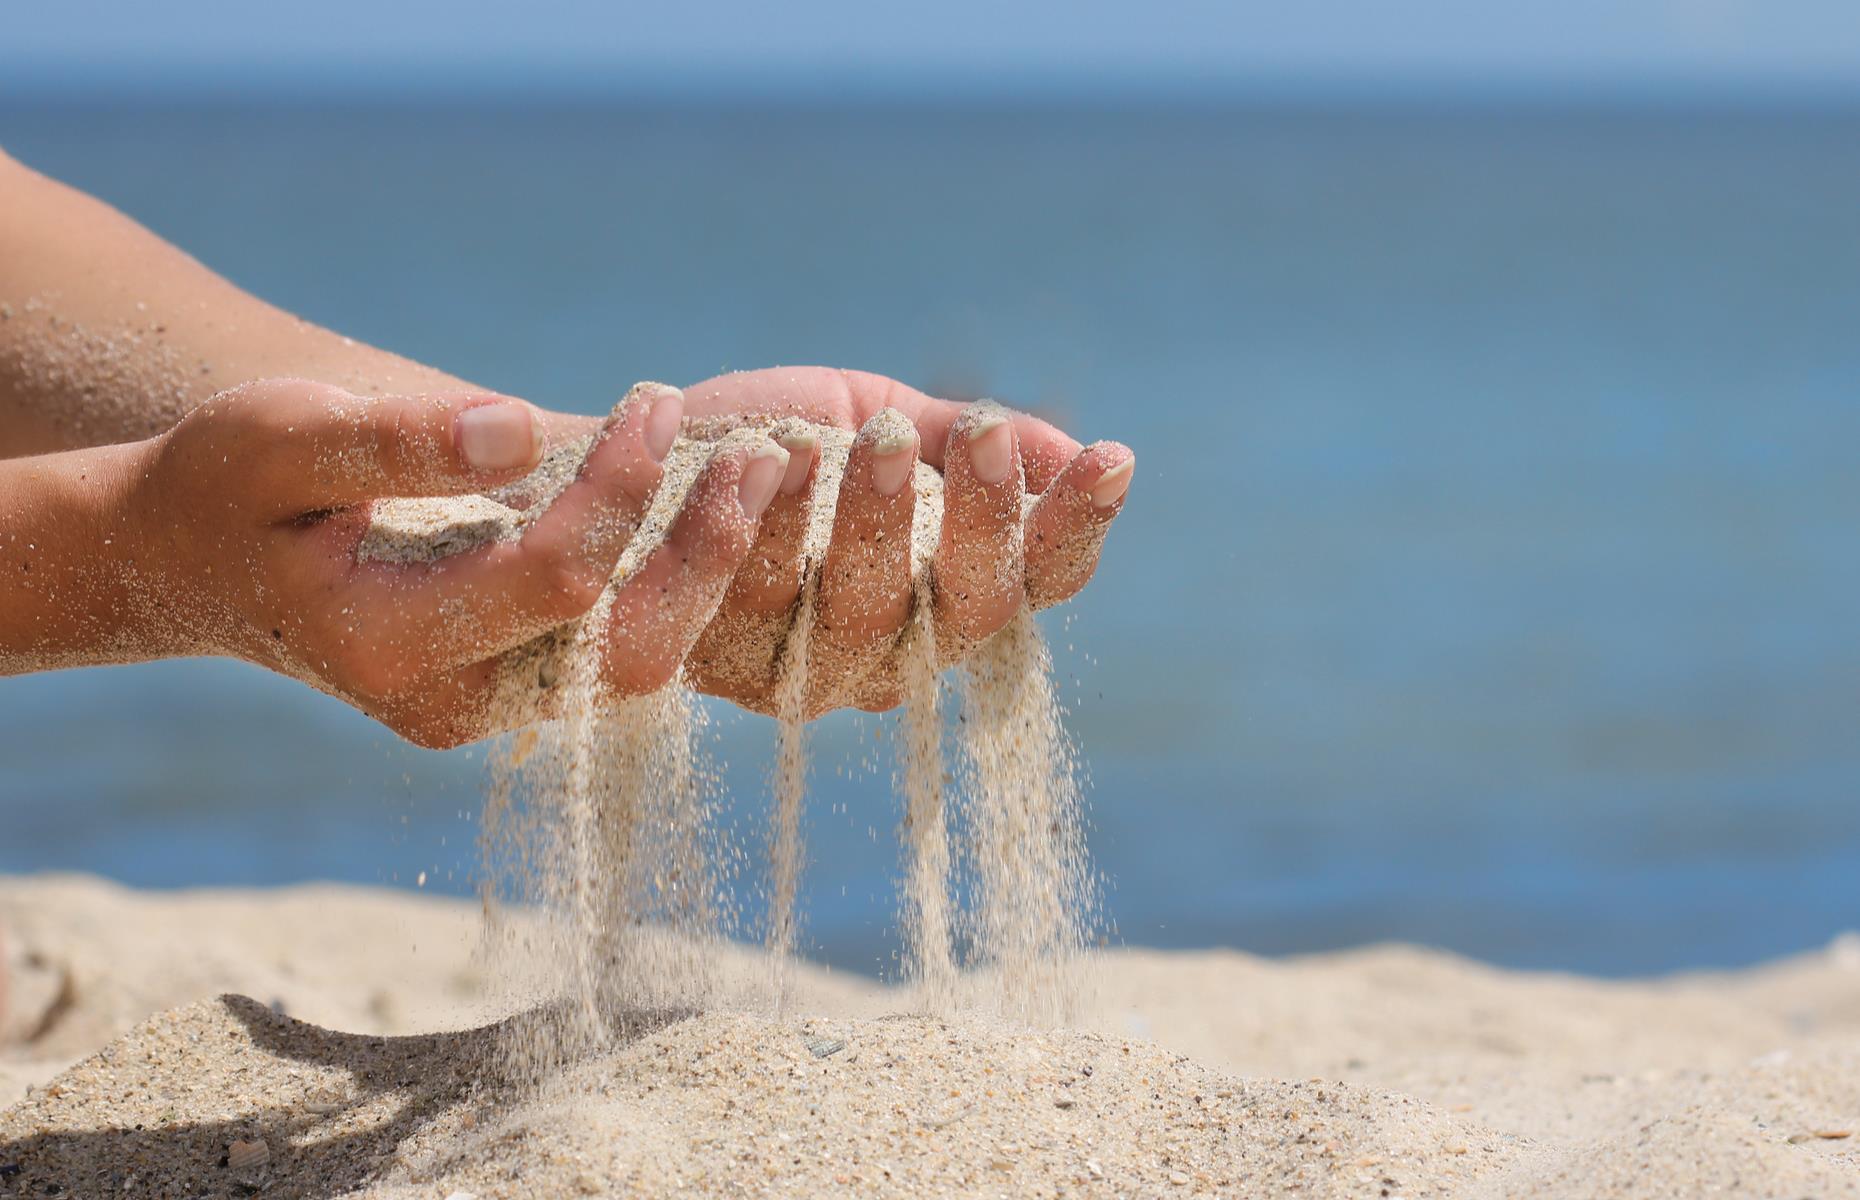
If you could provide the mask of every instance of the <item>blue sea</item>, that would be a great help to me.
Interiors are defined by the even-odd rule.
[[[1860,110],[1587,105],[764,106],[651,103],[34,103],[0,105],[0,146],[109,200],[247,288],[311,319],[555,408],[600,412],[636,377],[689,381],[732,368],[813,362],[860,366],[953,394],[995,396],[1138,450],[1137,481],[1093,586],[1049,621],[1091,784],[1092,838],[1117,942],[1287,953],[1402,938],[1504,964],[1625,975],[1748,963],[1821,945],[1860,915]],[[339,879],[469,892],[482,755],[418,751],[328,698],[239,663],[190,661],[0,680],[0,870],[82,869],[154,887]],[[806,940],[817,957],[873,974],[893,967],[897,819],[880,719],[843,715],[823,723],[809,823]],[[717,708],[738,836],[758,851],[770,725]]]

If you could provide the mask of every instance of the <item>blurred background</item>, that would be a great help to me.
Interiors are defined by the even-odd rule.
[[[1095,848],[1120,942],[1292,952],[1403,938],[1510,964],[1625,975],[1746,963],[1822,944],[1860,916],[1860,10],[1842,0],[1460,0],[1174,3],[660,5],[416,3],[123,3],[15,4],[0,42],[0,144],[25,162],[105,198],[255,293],[318,322],[555,408],[600,412],[636,377],[689,382],[726,369],[808,361],[869,368],[956,396],[991,395],[1138,449],[1137,482],[1093,587],[1050,621],[1091,780]],[[482,755],[420,752],[309,689],[231,662],[181,662],[0,680],[0,870],[81,869],[152,887],[341,879],[469,893]],[[836,717],[821,726],[811,813],[807,941],[820,958],[875,974],[894,964],[895,802],[878,718]],[[741,840],[758,856],[769,723],[715,710]]]

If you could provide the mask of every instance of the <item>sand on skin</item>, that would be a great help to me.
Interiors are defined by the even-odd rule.
[[[66,1195],[136,1176],[136,1194],[239,1195],[255,1180],[269,1194],[446,1197],[596,1192],[1250,1194],[1456,1196],[1860,1196],[1860,945],[1845,939],[1822,951],[1744,972],[1629,983],[1500,971],[1437,952],[1394,946],[1272,962],[1232,952],[1104,954],[1078,1032],[1043,1033],[899,1015],[901,996],[866,980],[798,965],[795,1017],[723,1012],[643,1015],[627,1039],[550,1091],[502,1087],[478,1065],[491,992],[473,961],[479,911],[466,902],[330,884],[252,892],[138,893],[79,876],[0,879],[0,917],[14,927],[20,1008],[8,1030],[16,1036],[65,990],[63,1009],[35,1041],[0,1053],[0,1152],[0,1195],[24,1195],[28,1172],[65,1171]],[[265,1139],[270,1161],[249,1177],[218,1165],[232,1140]],[[758,971],[757,952],[737,949],[735,969]]]

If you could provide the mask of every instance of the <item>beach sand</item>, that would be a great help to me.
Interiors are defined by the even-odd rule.
[[[493,990],[473,962],[478,906],[465,901],[339,885],[146,894],[79,877],[0,878],[0,920],[10,928],[15,984],[0,1075],[0,1196],[493,1196],[814,1194],[1460,1196],[1860,1196],[1860,938],[1752,970],[1625,983],[1496,970],[1439,952],[1397,946],[1272,961],[1233,952],[1106,951],[1095,960],[1077,1031],[1038,1034],[973,1019],[940,1021],[908,1015],[908,998],[863,978],[800,966],[793,1014],[639,1013],[628,1041],[540,1090],[498,1080],[483,1066]]]

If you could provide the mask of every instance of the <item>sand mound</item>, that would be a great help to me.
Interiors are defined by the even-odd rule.
[[[1344,1084],[1237,1081],[1147,1044],[1082,1033],[1034,1035],[919,1018],[778,1020],[739,1014],[637,1015],[632,1038],[540,1090],[502,1083],[486,1073],[494,1030],[383,1038],[335,1033],[293,1020],[245,997],[228,996],[175,1010],[143,1024],[0,1118],[0,1139],[14,1192],[180,1196],[250,1195],[442,1197],[460,1190],[483,1196],[694,1193],[1052,1194],[1101,1187],[1109,1194],[1189,1192],[1440,1195],[1517,1157],[1518,1141],[1472,1128],[1411,1099]]]
[[[1042,1034],[918,1017],[775,1019],[755,1015],[634,1013],[624,1040],[539,1089],[496,1077],[497,1027],[400,1037],[341,1034],[293,1020],[245,997],[227,996],[160,1014],[66,1072],[0,1117],[0,1194],[376,1197],[813,1194],[943,1195],[1182,1194],[1511,1197],[1860,1196],[1860,1162],[1838,1129],[1786,1134],[1828,1110],[1860,1111],[1860,1052],[1830,1052],[1693,1081],[1688,1104],[1590,1141],[1552,1143],[1487,1129],[1468,1116],[1399,1094],[1342,1082],[1240,1080],[1143,1042],[1078,1032]]]
[[[1081,1020],[1097,1033],[1041,1034],[882,1016],[908,1006],[910,993],[798,963],[796,1012],[825,1015],[779,1019],[723,1012],[635,1021],[626,1041],[540,1092],[505,1085],[473,1062],[490,1042],[490,990],[472,963],[476,904],[348,886],[148,894],[72,877],[0,880],[0,910],[16,956],[40,962],[20,1016],[38,1025],[66,974],[75,980],[68,1002],[37,1041],[0,1046],[0,1101],[25,1096],[0,1117],[0,1196],[187,1196],[364,1194],[424,1198],[606,1194],[1071,1194],[1541,1197],[1860,1196],[1860,943],[1842,938],[1823,950],[1750,971],[1623,982],[1499,970],[1435,951],[1390,946],[1276,961],[1230,952],[1104,954]],[[265,1162],[242,1171],[217,1165],[235,1141],[265,1141]],[[217,990],[257,996],[191,1004],[148,1020],[147,1014]],[[273,1004],[317,1023],[367,1034],[336,1034],[276,1015]],[[762,961],[747,947],[728,951],[745,972]],[[105,1053],[69,1066],[115,1036]]]

